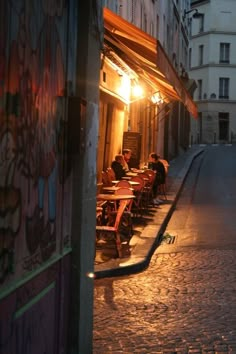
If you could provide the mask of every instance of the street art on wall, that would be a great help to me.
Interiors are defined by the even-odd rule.
[[[69,188],[69,176],[65,179],[61,179],[64,146],[62,147],[65,124],[64,95],[65,91],[66,73],[66,35],[68,16],[64,1],[49,0],[35,1],[31,0],[19,1],[6,1],[0,0],[0,284],[6,282],[9,278],[19,276],[28,271],[34,270],[37,266],[51,257],[55,252],[59,251],[59,244],[66,243],[58,238],[64,236],[68,243],[68,234],[60,236],[57,232],[57,223],[63,220],[62,204],[68,203],[65,191]],[[69,220],[67,226],[69,231]]]

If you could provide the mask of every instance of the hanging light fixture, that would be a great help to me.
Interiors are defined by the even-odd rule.
[[[162,104],[164,101],[161,95],[160,91],[156,91],[158,92],[153,93],[151,97],[151,100],[153,104]]]

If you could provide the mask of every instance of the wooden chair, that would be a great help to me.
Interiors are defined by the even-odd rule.
[[[133,234],[133,226],[131,212],[132,206],[134,199],[130,199],[128,200],[127,201],[127,205],[124,212],[122,217],[121,228],[123,232],[122,233],[124,234],[130,239]],[[133,190],[133,189],[125,187],[121,187],[117,190],[116,190],[114,194],[119,195],[134,195]]]
[[[106,169],[106,171],[109,177],[110,181],[116,180],[116,178],[114,170],[110,167]]]
[[[116,245],[117,254],[119,258],[122,257],[121,238],[120,239],[119,227],[121,223],[123,214],[125,210],[127,207],[128,201],[126,200],[121,200],[117,211],[116,214],[115,221],[113,226],[103,225],[98,225],[96,226],[96,230],[97,234],[101,233],[105,233],[114,235],[114,237]]]
[[[142,216],[143,212],[142,207],[143,209],[143,201],[142,199],[145,182],[140,176],[133,176],[130,181],[138,182],[138,185],[132,185],[133,191],[134,189],[134,194],[136,197],[133,201],[132,208],[132,212],[137,216]]]
[[[146,169],[143,173],[143,174],[148,176],[150,182],[154,181],[155,177],[155,172],[154,171],[150,169]]]
[[[102,180],[103,186],[112,186],[112,180],[108,172],[106,171],[102,171]]]
[[[148,179],[149,179],[145,185],[144,189],[145,201],[147,207],[149,206],[153,198],[153,186],[155,179],[156,174],[153,170],[149,169],[148,169],[144,171],[143,175],[148,177]]]
[[[170,166],[167,160],[163,159],[159,159],[163,164],[165,169],[166,175],[168,174],[169,166]]]
[[[103,221],[104,223],[105,217],[105,209],[107,202],[105,201],[97,201],[96,206],[96,224],[98,225],[102,225]]]
[[[97,183],[97,188],[96,193],[97,195],[101,193],[103,187],[103,183],[101,182],[102,183]]]
[[[113,194],[120,195],[132,195],[134,194],[131,188],[129,187],[119,187],[119,189],[115,191],[115,193]],[[129,199],[131,200],[126,200],[128,201],[126,210],[129,211],[131,211],[132,203],[133,203],[133,199]]]
[[[119,180],[121,181],[117,182],[115,186],[118,187],[132,188],[131,183],[130,185],[129,181],[125,180]]]

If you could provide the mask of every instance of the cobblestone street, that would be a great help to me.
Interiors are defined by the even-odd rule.
[[[235,232],[236,222],[234,217],[235,209],[235,197],[236,193],[231,168],[235,154],[235,149],[218,148],[207,150],[205,154],[195,161],[186,181],[176,208],[166,230],[171,235],[175,235],[174,242],[170,243],[162,241],[154,253],[147,269],[140,273],[128,276],[99,279],[95,280],[94,303],[94,354],[138,353],[159,354],[213,354],[236,353],[236,253]],[[218,167],[216,156],[227,156],[228,160],[222,170],[224,174],[224,180],[222,180]],[[206,184],[207,177],[211,183]]]
[[[236,250],[207,250],[162,254],[158,254],[159,250],[153,257],[149,268],[145,272],[124,278],[100,279],[95,282],[94,348],[94,354],[115,353],[210,353],[236,353]]]

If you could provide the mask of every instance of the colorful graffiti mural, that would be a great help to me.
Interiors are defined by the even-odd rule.
[[[0,0],[0,283],[5,282],[13,273],[16,267],[19,274],[33,269],[43,262],[49,259],[57,250],[60,236],[57,235],[57,220],[63,217],[60,210],[61,203],[66,203],[63,193],[62,178],[58,175],[61,171],[58,166],[63,158],[62,153],[64,149],[60,146],[66,119],[62,97],[64,96],[66,77],[66,36],[68,16],[68,10],[64,1],[49,0],[35,1],[28,0],[22,1],[6,1]],[[63,180],[64,184],[70,182]]]

